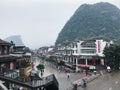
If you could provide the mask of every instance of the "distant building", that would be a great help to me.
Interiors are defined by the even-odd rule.
[[[49,47],[40,47],[37,51],[36,53],[38,57],[43,57],[47,55]]]

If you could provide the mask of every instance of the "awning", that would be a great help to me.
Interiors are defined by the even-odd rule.
[[[75,70],[75,66],[68,64],[65,63],[65,66],[70,68],[74,70]]]
[[[76,65],[81,68],[85,68],[89,69],[90,65],[80,64]]]

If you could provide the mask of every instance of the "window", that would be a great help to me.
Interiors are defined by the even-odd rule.
[[[96,50],[95,49],[93,50],[85,49],[80,51],[83,53],[86,53],[89,54],[87,53],[92,54],[96,53]]]

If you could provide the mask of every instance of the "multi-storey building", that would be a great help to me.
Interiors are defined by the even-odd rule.
[[[10,55],[11,51],[10,53],[10,47],[13,45],[11,43],[4,41],[0,39],[0,67],[3,67],[4,65],[4,67],[13,69],[15,66],[15,61],[17,58],[13,56]]]
[[[36,71],[33,69],[32,69],[34,65],[33,64],[31,61],[31,56],[30,52],[26,52],[30,50],[24,46],[15,46],[15,44],[4,41],[0,39],[0,90],[21,90],[21,88],[25,90],[29,90],[27,89],[34,90],[39,90],[37,89],[42,90],[42,89],[49,90],[58,90],[59,88],[59,84],[54,75],[49,75],[51,76],[44,77],[44,79],[41,79],[36,73],[35,75]],[[1,80],[4,81],[4,85],[3,82],[1,82]],[[34,83],[35,80],[37,83]],[[39,81],[41,83],[38,83]]]
[[[36,53],[38,57],[42,57],[47,55],[46,54],[48,53],[48,47],[42,47],[38,49]]]
[[[98,65],[96,66],[100,65],[104,65],[104,56],[103,51],[107,43],[106,41],[100,40],[89,40],[85,41],[80,41],[78,45],[78,49],[79,57],[77,58],[76,69],[79,69],[80,67],[83,68],[90,68],[92,65],[92,67]]]
[[[88,68],[98,65],[104,65],[104,56],[103,51],[107,43],[106,41],[100,39],[96,40],[97,39],[93,39],[91,40],[81,41],[71,42],[67,42],[62,45],[59,45],[58,48],[58,52],[60,52],[56,54],[58,54],[63,58],[58,58],[64,61],[66,66],[67,66],[78,71],[82,68]]]
[[[31,55],[26,54],[25,49],[25,47],[19,47],[19,49],[17,45],[17,47],[12,43],[10,43],[0,39],[0,67],[5,67],[7,69],[12,69],[10,70],[15,69],[16,69],[24,67],[30,66],[31,62]]]

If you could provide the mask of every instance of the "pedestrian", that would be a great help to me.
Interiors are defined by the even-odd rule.
[[[77,85],[78,87],[77,83],[75,83],[74,88],[74,90],[77,90]]]
[[[67,77],[69,80],[70,76],[70,73],[67,73]]]
[[[96,75],[97,71],[95,69],[94,71],[94,75]]]
[[[83,78],[82,81],[83,79],[83,87],[87,87],[87,78]]]
[[[84,69],[83,72],[83,74],[87,75],[86,69]]]
[[[103,76],[103,71],[101,69],[100,74],[101,75]]]
[[[41,78],[43,76],[43,72],[41,72]]]
[[[110,74],[111,70],[110,66],[107,66],[107,70]]]
[[[44,68],[42,71],[44,72]]]

